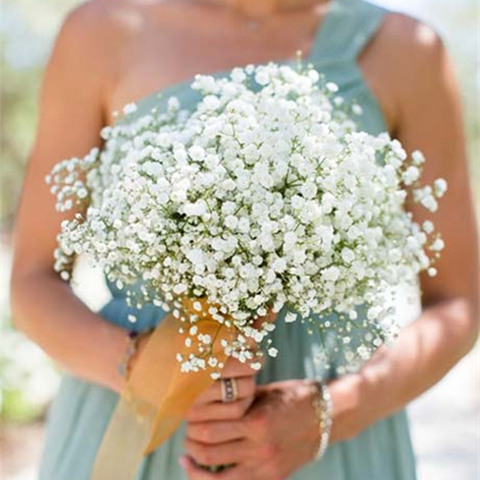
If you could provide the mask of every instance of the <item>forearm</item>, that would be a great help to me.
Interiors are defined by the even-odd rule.
[[[103,320],[96,314],[88,309],[73,293],[68,285],[53,272],[42,271],[12,277],[12,313],[16,325],[63,367],[75,375],[117,391],[121,389],[122,379],[117,371],[117,367],[128,341],[124,330]]]
[[[333,382],[330,387],[335,407],[332,435],[332,442],[352,438],[368,426],[400,409],[440,380],[472,347],[478,334],[478,319],[467,301],[458,299],[442,301],[425,309],[419,319],[403,330],[393,346],[389,348],[382,348],[362,369],[358,374],[349,375]]]

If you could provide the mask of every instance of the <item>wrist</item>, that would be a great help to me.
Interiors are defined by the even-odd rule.
[[[366,427],[363,407],[366,403],[365,388],[364,382],[361,375],[353,374],[344,376],[329,383],[329,390],[332,401],[332,425],[330,437],[330,444],[351,439],[355,437]]]
[[[113,360],[110,365],[109,372],[109,377],[107,380],[107,386],[116,393],[121,393],[125,383],[125,378],[120,374],[118,366],[121,362],[126,350],[127,350],[129,343],[128,333],[124,328],[117,327],[114,332],[110,334],[109,341],[113,356]]]
[[[132,370],[141,354],[146,342],[150,336],[151,330],[142,332],[130,331],[127,334],[128,342],[127,346],[117,367],[120,375],[126,382],[129,378]]]
[[[328,387],[323,381],[315,381],[313,385],[315,393],[313,402],[316,414],[316,420],[318,431],[318,437],[315,450],[314,460],[318,461],[322,459],[330,443],[330,437],[333,418],[332,419],[333,409],[332,399]]]
[[[137,334],[122,328],[117,331],[113,340],[115,344],[115,350],[116,352],[115,359],[108,384],[109,387],[117,393],[121,393],[125,386],[129,373],[133,367],[148,337],[148,332]]]

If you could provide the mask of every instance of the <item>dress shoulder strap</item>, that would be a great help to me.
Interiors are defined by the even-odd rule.
[[[340,62],[345,61],[355,61],[361,52],[378,30],[388,10],[364,0],[330,0],[332,1],[312,50],[311,59],[312,63],[321,63],[328,61]]]

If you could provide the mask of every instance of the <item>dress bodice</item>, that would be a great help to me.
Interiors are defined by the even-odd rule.
[[[303,58],[305,62],[311,64],[330,81],[339,85],[339,94],[347,102],[355,102],[363,107],[364,112],[357,122],[359,129],[372,133],[379,133],[387,129],[385,119],[377,100],[369,88],[358,64],[358,58],[360,54],[378,30],[387,11],[383,8],[363,0],[332,0],[327,11],[316,32],[309,55]],[[117,122],[131,121],[150,112],[153,107],[160,111],[165,108],[169,97],[174,96],[178,98],[183,108],[193,109],[201,98],[199,93],[189,88],[194,78],[190,78],[153,92],[137,100],[137,111],[126,118],[120,118]],[[212,72],[197,72],[219,77],[227,75],[231,69]],[[276,63],[293,65],[297,59],[288,59]]]

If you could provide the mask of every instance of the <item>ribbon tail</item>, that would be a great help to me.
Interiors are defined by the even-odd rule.
[[[137,469],[143,458],[145,445],[149,440],[150,434],[149,421],[140,421],[132,410],[131,404],[121,397],[115,409],[99,449],[92,473],[91,480],[131,480],[133,479]]]
[[[191,353],[198,354],[200,352],[198,343],[194,342],[194,347],[186,347],[187,333],[180,333],[180,328],[186,325],[173,315],[168,315],[160,323],[153,332],[133,368],[121,397],[116,407],[101,444],[94,467],[91,480],[132,480],[143,456],[150,453],[157,448],[174,433],[184,419],[186,413],[197,397],[215,381],[211,375],[214,370],[208,367],[198,371],[185,373],[181,371],[181,364],[176,357],[179,353],[187,357]],[[222,339],[231,339],[233,331],[215,321],[205,317],[194,324],[198,327],[198,332],[215,339],[211,352],[206,352],[206,358],[213,356],[221,363],[225,363],[227,358],[221,346]]]

